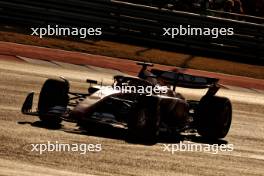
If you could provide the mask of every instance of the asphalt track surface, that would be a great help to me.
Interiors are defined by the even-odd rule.
[[[53,49],[49,48],[26,45],[19,44],[7,42],[0,42],[0,58],[7,58],[10,60],[22,61],[26,58],[29,58],[41,60],[53,62],[55,61],[64,62],[80,65],[86,65],[117,70],[136,76],[141,66],[136,65],[135,61],[104,56],[99,55],[95,55],[84,53],[68,51],[57,49]],[[155,68],[166,70],[175,70],[189,74],[192,74],[200,76],[205,76],[212,77],[220,79],[220,83],[225,85],[229,85],[238,87],[242,87],[247,89],[260,90],[264,90],[264,80],[245,77],[239,76],[229,75],[199,70],[178,68],[170,66],[155,64]]]
[[[140,144],[132,144],[127,142],[124,138],[123,131],[111,130],[107,132],[103,132],[99,129],[93,132],[84,133],[72,123],[64,122],[62,128],[58,129],[47,129],[39,123],[37,118],[29,116],[22,115],[20,111],[21,106],[27,93],[31,91],[36,91],[35,106],[37,101],[38,94],[42,84],[48,77],[57,77],[61,75],[70,80],[72,91],[86,92],[88,86],[85,82],[85,78],[95,78],[100,81],[101,79],[106,83],[110,83],[115,72],[109,72],[109,70],[101,70],[97,68],[82,68],[72,65],[65,65],[57,62],[57,66],[41,63],[31,63],[12,61],[7,61],[0,60],[0,175],[38,175],[42,176],[51,175],[119,175],[209,175],[263,175],[264,173],[264,101],[264,95],[259,92],[227,90],[221,90],[218,95],[229,97],[233,104],[233,120],[230,132],[224,140],[214,141],[205,141],[197,136],[186,134],[177,138],[164,138],[160,140],[158,144],[149,146]],[[47,152],[40,154],[35,151],[31,152],[31,144],[44,143],[48,143],[46,141],[73,144],[71,143],[98,144],[102,144],[102,151],[98,152],[89,152],[83,155],[78,152]],[[201,144],[224,143],[234,144],[234,150],[230,152],[218,152],[216,155],[211,152],[200,152],[180,151],[173,153],[163,151],[163,144],[179,144],[180,141],[187,143]],[[184,89],[176,89],[185,95],[189,98],[197,99],[203,92]]]

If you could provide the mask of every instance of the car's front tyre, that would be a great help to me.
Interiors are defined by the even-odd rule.
[[[49,79],[47,80],[46,80],[42,87],[39,97],[38,107],[39,117],[42,122],[52,125],[60,124],[62,120],[61,120],[60,116],[62,111],[66,110],[69,100],[68,94],[69,90],[69,84],[68,82],[64,80],[54,79]],[[53,115],[48,115],[48,114],[52,114]]]

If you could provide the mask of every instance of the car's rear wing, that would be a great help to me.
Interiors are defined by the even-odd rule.
[[[198,76],[182,73],[170,71],[164,71],[156,69],[152,69],[151,72],[155,75],[156,75],[158,79],[162,79],[166,84],[172,85],[174,90],[175,90],[176,87],[180,87],[189,88],[200,89],[209,88],[209,89],[208,93],[213,94],[215,94],[218,90],[220,87],[218,83],[219,79],[215,78],[204,77],[202,76]]]

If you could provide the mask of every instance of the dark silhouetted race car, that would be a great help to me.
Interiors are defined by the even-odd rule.
[[[63,78],[46,80],[40,92],[38,106],[35,112],[32,108],[34,92],[29,93],[23,105],[22,110],[23,114],[38,116],[42,122],[48,125],[53,125],[60,124],[62,120],[73,122],[77,123],[83,129],[88,129],[95,124],[102,124],[111,126],[124,128],[128,130],[128,137],[134,139],[148,142],[157,140],[160,132],[179,133],[187,130],[196,132],[203,137],[213,139],[225,138],[230,128],[232,117],[232,106],[230,100],[224,97],[220,97],[215,95],[219,89],[218,79],[191,75],[177,72],[154,69],[149,70],[148,67],[154,65],[147,63],[137,63],[143,67],[137,77],[119,75],[115,76],[112,86],[104,86],[95,80],[87,80],[89,84],[87,93],[77,93],[69,91],[70,87],[69,81]],[[206,93],[199,101],[193,100],[186,100],[181,94],[176,92],[176,87],[180,87],[196,89],[209,89]]]

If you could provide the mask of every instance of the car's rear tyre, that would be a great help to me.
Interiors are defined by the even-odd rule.
[[[159,99],[155,97],[148,97],[146,96],[141,99],[138,104],[134,107],[129,116],[128,121],[128,134],[129,140],[133,141],[131,142],[136,142],[149,144],[156,143],[158,138],[159,132],[160,114],[160,110]]]
[[[197,125],[198,123],[197,129],[198,133],[203,137],[207,138],[214,139],[224,138],[227,134],[230,128],[232,119],[232,107],[231,103],[229,99],[224,97],[210,96],[204,96],[200,101],[197,114],[198,118]]]
[[[50,79],[46,80],[42,88],[39,96],[38,109],[40,115],[39,117],[42,122],[52,125],[60,124],[62,120],[61,119],[59,115],[53,115],[51,116],[46,114],[54,107],[57,107],[66,108],[69,101],[68,93],[69,91],[69,84],[68,82],[64,80],[54,79]]]

